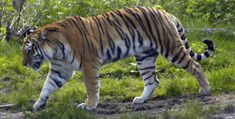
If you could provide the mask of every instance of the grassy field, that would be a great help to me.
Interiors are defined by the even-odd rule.
[[[47,108],[36,113],[27,113],[27,112],[31,110],[33,104],[38,97],[44,81],[47,75],[48,69],[48,63],[44,63],[39,72],[36,72],[31,69],[22,66],[21,45],[16,39],[8,44],[1,42],[0,49],[0,104],[10,103],[15,104],[14,108],[10,111],[22,111],[26,113],[26,118],[60,119],[58,118],[68,119],[78,117],[82,119],[87,118],[94,118],[94,114],[77,109],[74,107],[74,103],[80,103],[84,101],[86,97],[86,93],[85,91],[81,73],[78,72],[73,78],[58,91],[51,96],[48,102]],[[188,41],[193,49],[198,52],[202,52],[205,47],[201,42],[204,37],[211,38],[215,44],[216,51],[214,56],[201,62],[200,62],[211,85],[211,91],[212,95],[221,95],[235,92],[235,37],[230,34],[217,32],[219,33],[208,34],[201,31],[187,32]],[[101,76],[100,103],[109,102],[114,102],[131,101],[135,96],[139,96],[143,89],[143,83],[138,72],[136,64],[132,57],[111,64],[105,65],[100,72]],[[163,57],[159,57],[157,61],[157,75],[160,80],[160,84],[156,91],[151,95],[154,97],[163,96],[167,98],[183,95],[198,95],[199,86],[195,78],[183,70],[173,65]],[[212,27],[192,20],[183,19],[182,21],[186,27],[195,28],[205,28]],[[197,102],[190,102],[184,107],[185,110],[196,109],[185,114],[191,115],[196,110],[201,110],[201,105]],[[217,26],[217,28],[226,28],[234,31],[235,29],[228,24],[222,24],[221,26]],[[127,118],[129,117],[123,116],[121,118]]]

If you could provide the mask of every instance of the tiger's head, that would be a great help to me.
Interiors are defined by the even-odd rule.
[[[24,40],[22,48],[23,56],[23,65],[28,67],[32,67],[34,70],[38,71],[45,58],[44,58],[42,46],[43,46],[44,42],[46,39],[46,31],[42,29],[41,30],[31,31],[31,32]]]

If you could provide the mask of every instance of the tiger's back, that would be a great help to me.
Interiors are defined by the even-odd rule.
[[[86,47],[86,52],[91,51],[91,53],[97,52],[93,56],[98,56],[102,60],[102,64],[115,61],[124,57],[136,55],[148,50],[154,50],[163,55],[171,60],[177,52],[176,49],[189,50],[188,51],[195,60],[203,60],[201,59],[208,57],[212,54],[213,50],[212,48],[208,49],[206,57],[198,56],[203,58],[197,58],[196,53],[192,52],[188,45],[186,38],[184,29],[178,20],[172,15],[152,8],[144,7],[136,7],[134,8],[126,8],[109,12],[104,14],[92,17],[86,18],[76,17],[72,17],[62,22],[56,23],[60,26],[65,26],[71,25],[68,29],[65,27],[65,31],[69,34],[67,39],[70,45],[74,50],[76,57],[80,57],[82,49],[78,48]],[[72,36],[70,29],[75,31]],[[82,47],[78,46],[82,44],[84,45]]]
[[[104,62],[111,62],[131,55],[131,56],[140,54],[146,51],[151,50],[159,52],[164,53],[165,49],[170,47],[174,48],[177,44],[177,40],[172,39],[179,39],[179,36],[175,26],[172,22],[174,21],[169,14],[155,10],[151,8],[139,7],[134,8],[127,8],[103,14],[97,17],[93,17],[89,18],[91,25],[92,31],[96,31],[94,37],[98,42],[99,46],[103,46],[100,49],[100,54]]]

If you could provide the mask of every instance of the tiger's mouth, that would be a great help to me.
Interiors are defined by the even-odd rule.
[[[39,70],[42,63],[43,62],[36,62],[32,65],[32,69],[36,71],[38,71]]]

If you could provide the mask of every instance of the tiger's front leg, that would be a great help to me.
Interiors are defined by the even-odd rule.
[[[78,105],[77,107],[80,108],[87,110],[92,110],[96,109],[97,106],[99,102],[99,93],[100,83],[99,79],[98,68],[97,68],[94,66],[86,66],[86,67],[83,71],[84,77],[84,81],[87,94],[87,98],[85,102]]]
[[[33,106],[33,110],[34,112],[37,111],[45,106],[48,99],[51,94],[55,91],[62,87],[72,75],[72,73],[73,71],[62,67],[54,66],[52,65],[50,72],[49,72],[46,80],[40,94],[39,99],[35,102]]]

